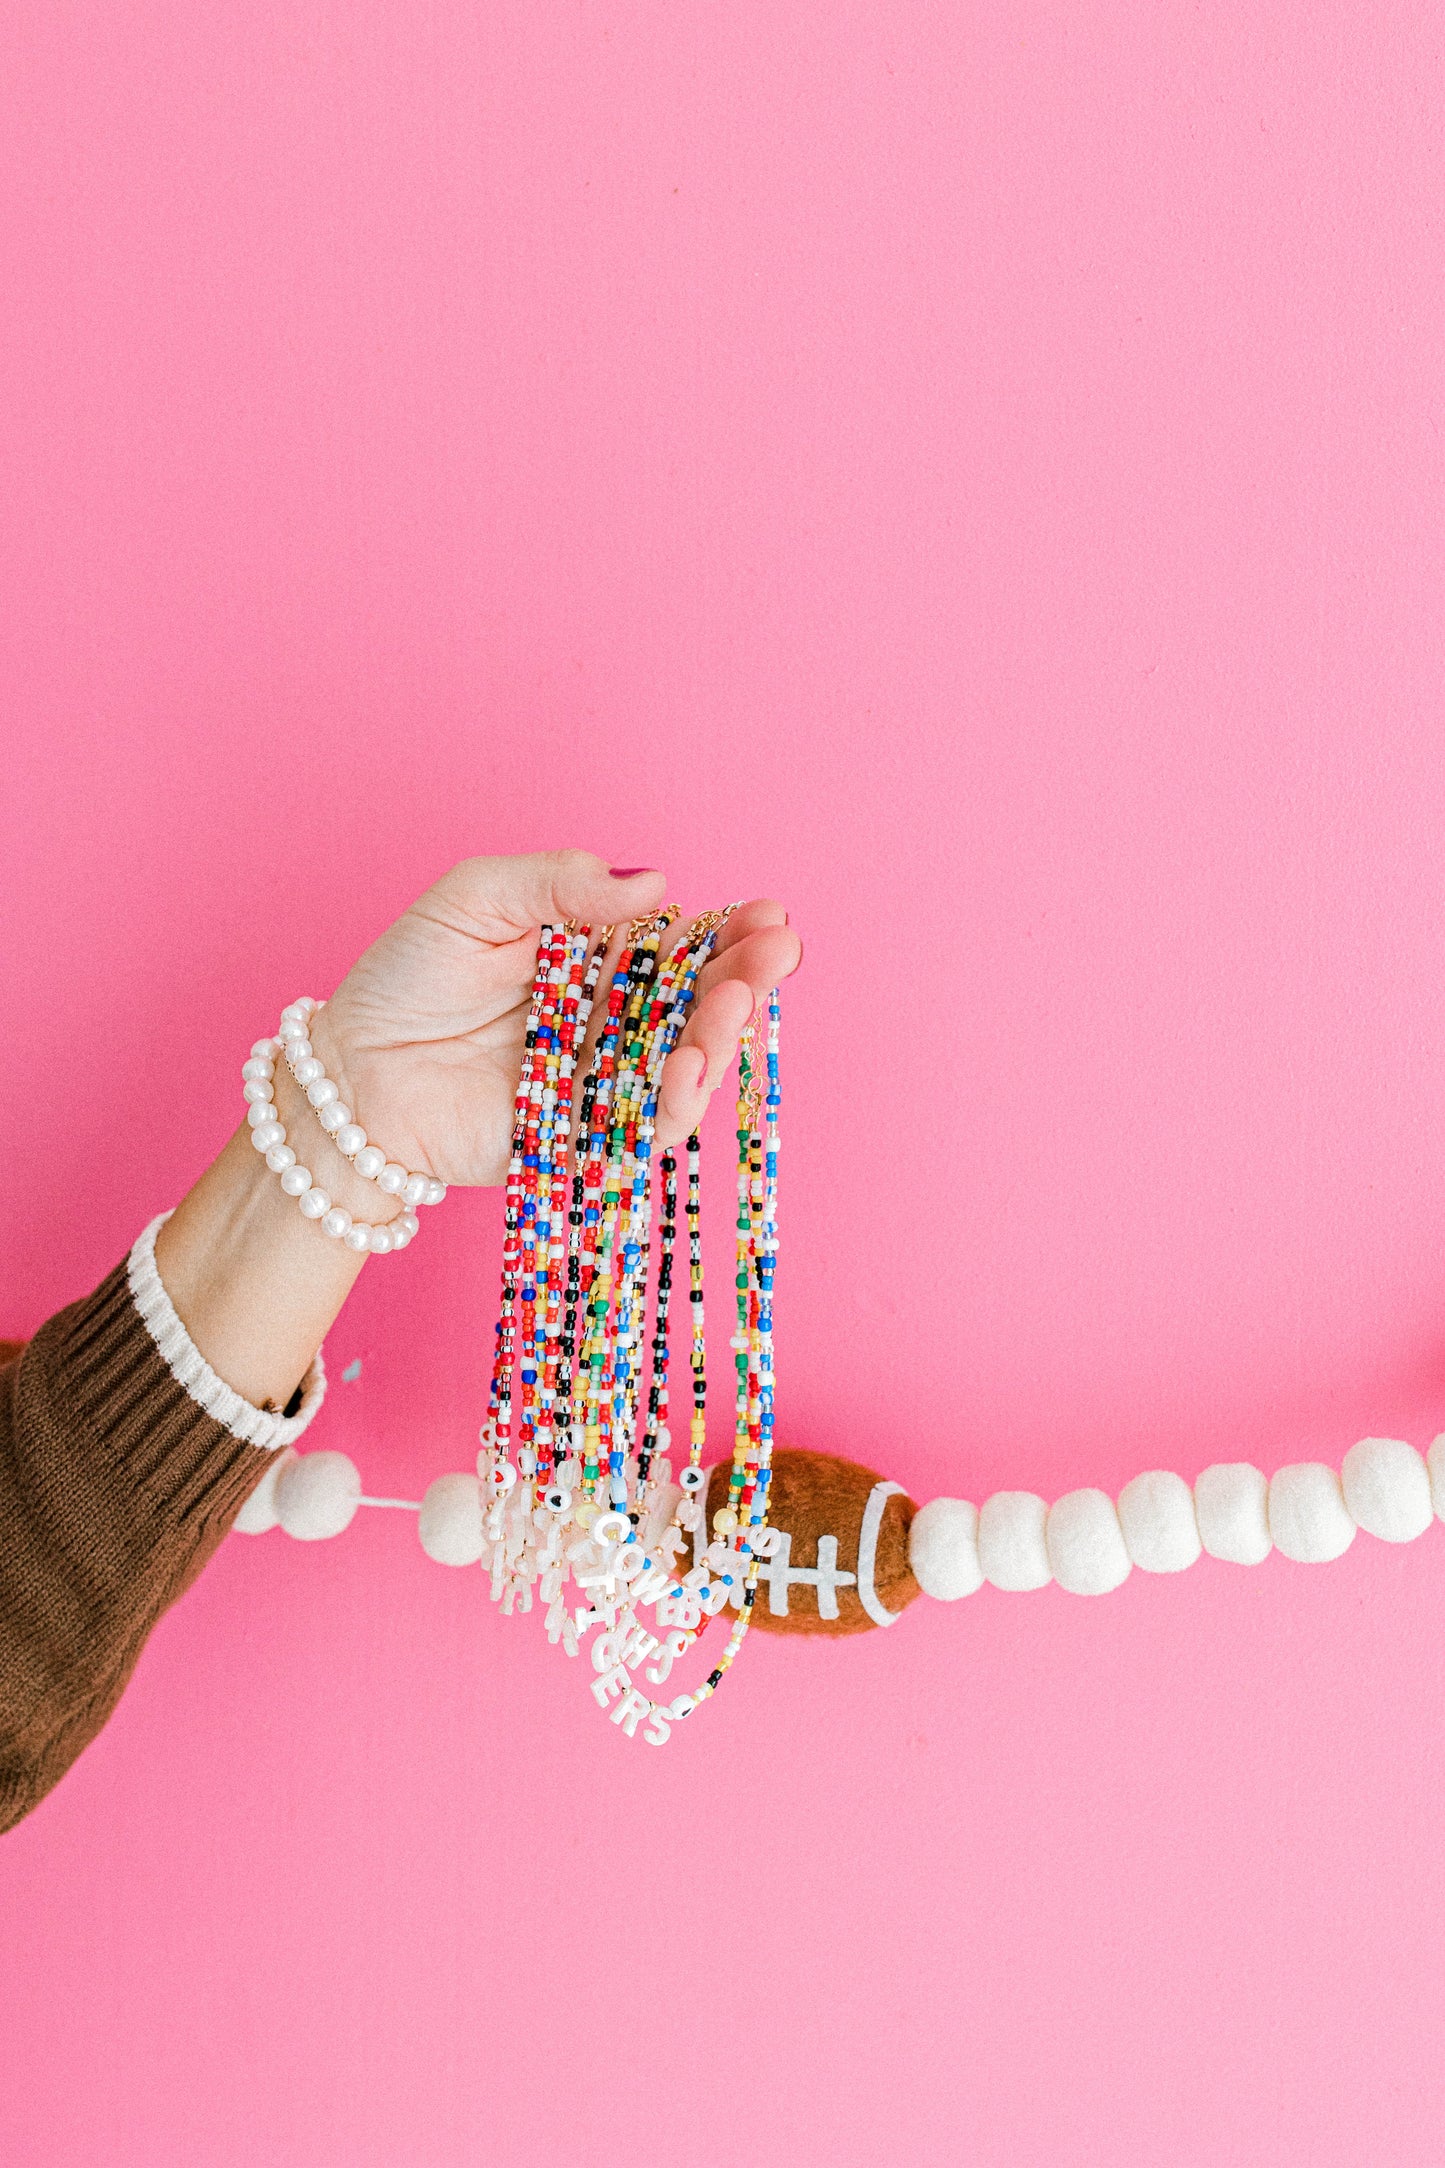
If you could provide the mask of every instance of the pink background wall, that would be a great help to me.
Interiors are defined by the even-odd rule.
[[[671,870],[685,904],[778,894],[809,944],[785,1013],[785,1245],[779,1300],[782,1437],[863,1456],[926,1495],[1100,1482],[1227,1457],[1337,1459],[1356,1436],[1445,1430],[1445,778],[1441,750],[1442,46],[1432,5],[774,1],[300,0],[286,7],[38,0],[8,15],[0,122],[0,509],[6,1329],[27,1329],[98,1277],[222,1141],[239,1052],[303,986],[325,992],[363,941],[457,854],[568,841]],[[0,2153],[9,2168],[530,2168],[630,2158],[623,2133],[651,2126],[680,2166],[1437,2162],[1445,2086],[1435,2040],[1445,1909],[1445,1531],[1397,1553],[1363,1536],[1339,1565],[1138,1576],[1108,1602],[990,1592],[839,1648],[754,1643],[727,1694],[664,1756],[622,1742],[534,1627],[493,1614],[476,1579],[428,1565],[400,1516],[371,1515],[329,1546],[237,1538],[155,1637],[117,1720],[32,1821],[0,1845]],[[372,1269],[330,1342],[334,1395],[317,1432],[390,1490],[468,1463],[493,1315],[496,1199],[458,1197],[406,1258]]]

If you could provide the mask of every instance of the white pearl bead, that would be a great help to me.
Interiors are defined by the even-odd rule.
[[[1194,1486],[1196,1519],[1204,1549],[1212,1558],[1251,1566],[1263,1562],[1273,1548],[1268,1515],[1268,1482],[1261,1471],[1249,1463],[1216,1464],[1202,1471]]]
[[[353,1121],[344,1124],[336,1136],[337,1146],[345,1156],[352,1157],[365,1147],[366,1141],[366,1131]]]
[[[319,1118],[322,1128],[330,1134],[334,1135],[350,1123],[351,1111],[340,1099],[333,1099],[319,1110]]]
[[[251,1079],[244,1082],[243,1097],[249,1104],[267,1104],[274,1099],[273,1085],[269,1081],[258,1079]]]
[[[322,1219],[331,1208],[331,1200],[329,1194],[319,1187],[311,1186],[299,1197],[299,1208],[304,1216],[311,1219]]]
[[[1277,1470],[1269,1485],[1269,1526],[1274,1545],[1285,1557],[1301,1562],[1328,1562],[1342,1555],[1352,1541],[1357,1529],[1345,1505],[1340,1478],[1335,1470],[1322,1464],[1300,1463]]]
[[[444,1475],[434,1480],[424,1493],[418,1523],[419,1540],[426,1555],[436,1562],[458,1567],[475,1564],[482,1557],[484,1542],[482,1495],[478,1477],[461,1473]]]
[[[286,1194],[293,1197],[299,1197],[306,1193],[313,1185],[310,1170],[298,1164],[293,1164],[281,1174],[281,1187]]]
[[[306,1022],[309,1012],[304,1001],[299,999],[286,1005],[281,1014],[281,1022],[296,1020]]]
[[[308,1037],[288,1042],[287,1058],[294,1072],[301,1061],[312,1056],[312,1047]]]
[[[271,1120],[252,1129],[250,1140],[253,1147],[260,1154],[265,1154],[284,1143],[285,1139],[284,1127],[278,1122]]]
[[[980,1510],[978,1540],[980,1565],[985,1576],[994,1586],[1011,1591],[1025,1591],[1042,1587],[1052,1579],[1045,1532],[1048,1509],[1043,1498],[1024,1492],[1001,1492],[992,1495]]]
[[[368,1251],[371,1231],[369,1224],[362,1222],[353,1222],[343,1238],[347,1247],[357,1252]]]
[[[344,1208],[333,1206],[323,1217],[322,1224],[325,1233],[336,1240],[343,1237],[352,1224],[352,1215]]]
[[[410,1235],[414,1236],[419,1230],[419,1218],[415,1211],[409,1210],[401,1214],[399,1223],[406,1226]]]
[[[302,1009],[309,1015],[314,1014],[323,1004],[314,997],[307,995],[298,998],[296,1006]]]
[[[429,1180],[424,1202],[429,1206],[435,1206],[444,1201],[446,1194],[446,1187],[440,1180],[433,1178]]]
[[[1431,1525],[1433,1514],[1429,1472],[1423,1456],[1405,1441],[1370,1438],[1358,1442],[1345,1454],[1341,1474],[1345,1504],[1356,1524],[1381,1540],[1400,1542],[1414,1540]]]
[[[300,1541],[322,1540],[342,1533],[354,1517],[361,1498],[361,1479],[357,1467],[346,1455],[332,1451],[320,1451],[296,1457],[277,1477],[274,1500],[278,1522],[287,1533]]]
[[[1131,1563],[1113,1501],[1101,1490],[1086,1488],[1064,1495],[1049,1508],[1046,1531],[1048,1554],[1055,1580],[1067,1591],[1083,1595],[1108,1594],[1128,1577]]]
[[[387,1163],[385,1153],[374,1145],[367,1145],[356,1153],[354,1161],[357,1172],[367,1179],[375,1179]]]
[[[429,1185],[429,1178],[421,1174],[411,1174],[406,1182],[401,1194],[406,1204],[411,1207],[424,1203]]]
[[[271,1171],[279,1174],[296,1164],[296,1152],[286,1143],[282,1142],[272,1146],[266,1153],[266,1162]]]
[[[393,1251],[399,1251],[405,1248],[413,1238],[411,1231],[406,1227],[400,1218],[390,1223]]]
[[[268,1080],[274,1077],[274,1063],[268,1059],[253,1057],[243,1063],[241,1073],[244,1080]]]
[[[371,1252],[377,1254],[388,1254],[393,1249],[393,1239],[390,1227],[383,1225],[375,1225],[371,1228],[368,1245]]]
[[[275,1038],[263,1038],[254,1043],[251,1052],[251,1058],[273,1062],[280,1051],[280,1041]]]
[[[253,1102],[247,1106],[247,1122],[253,1129],[276,1119],[276,1112],[273,1102]]]
[[[977,1591],[985,1580],[977,1553],[978,1509],[969,1502],[940,1497],[924,1505],[914,1517],[909,1533],[909,1564],[924,1593],[939,1600],[953,1601]]]
[[[1183,1476],[1165,1470],[1141,1474],[1124,1487],[1117,1502],[1117,1511],[1130,1559],[1143,1570],[1160,1574],[1184,1570],[1199,1560],[1201,1545],[1192,1491]]]
[[[313,1108],[320,1109],[338,1098],[338,1089],[335,1082],[323,1075],[307,1087],[307,1098]]]
[[[295,1017],[285,1016],[280,1023],[277,1036],[283,1041],[289,1042],[308,1036],[305,1022]]]
[[[324,1074],[323,1065],[313,1056],[307,1056],[296,1063],[293,1072],[298,1084],[304,1087],[308,1087]]]
[[[385,1192],[392,1195],[400,1195],[404,1189],[408,1179],[407,1169],[396,1163],[386,1163],[376,1178],[378,1187]]]

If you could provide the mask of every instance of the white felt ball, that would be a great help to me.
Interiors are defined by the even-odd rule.
[[[320,1540],[340,1534],[348,1527],[357,1510],[361,1495],[361,1479],[357,1467],[346,1455],[333,1451],[319,1451],[296,1457],[281,1473],[275,1487],[275,1510],[282,1529],[299,1540]]]
[[[1341,1478],[1345,1504],[1356,1525],[1384,1541],[1405,1542],[1415,1539],[1431,1525],[1433,1514],[1430,1473],[1422,1455],[1405,1441],[1369,1437],[1353,1445],[1343,1459]]]
[[[1433,1504],[1437,1517],[1445,1520],[1445,1432],[1433,1439],[1426,1456],[1431,1483]]]
[[[1101,1490],[1083,1489],[1062,1496],[1049,1510],[1047,1522],[1048,1555],[1055,1580],[1069,1592],[1092,1596],[1113,1591],[1130,1573],[1130,1560],[1114,1502]]]
[[[1328,1562],[1344,1554],[1357,1530],[1345,1504],[1340,1478],[1334,1469],[1318,1463],[1299,1463],[1281,1468],[1271,1479],[1269,1489],[1269,1527],[1275,1547],[1286,1557],[1301,1562]]]
[[[993,1494],[980,1509],[977,1540],[980,1566],[985,1578],[999,1589],[1020,1592],[1042,1587],[1052,1579],[1045,1534],[1047,1507],[1043,1499],[1028,1492],[1008,1491]]]
[[[437,1562],[453,1566],[475,1565],[483,1551],[483,1513],[480,1481],[476,1475],[461,1473],[443,1475],[432,1482],[424,1494],[419,1517],[419,1539],[427,1556]]]
[[[286,1447],[270,1455],[268,1468],[261,1481],[243,1504],[232,1525],[237,1532],[251,1534],[266,1532],[278,1525],[275,1497],[276,1484],[283,1470],[298,1457],[293,1447]]]
[[[1203,1547],[1213,1558],[1248,1565],[1261,1563],[1273,1549],[1268,1510],[1269,1486],[1263,1472],[1249,1463],[1216,1464],[1202,1471],[1194,1486],[1196,1520]]]
[[[910,1568],[924,1593],[936,1599],[950,1601],[969,1595],[981,1587],[984,1578],[978,1555],[978,1509],[967,1501],[939,1497],[922,1506],[912,1521],[909,1539]]]
[[[1200,1556],[1201,1545],[1192,1490],[1178,1473],[1155,1471],[1141,1474],[1124,1487],[1117,1501],[1118,1517],[1131,1563],[1148,1572],[1174,1573],[1193,1565]]]

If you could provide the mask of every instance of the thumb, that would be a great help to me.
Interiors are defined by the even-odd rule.
[[[431,891],[431,897],[482,939],[498,944],[510,942],[537,925],[569,919],[594,926],[640,917],[660,905],[666,889],[662,872],[650,868],[615,876],[600,857],[578,848],[561,851],[512,856],[478,857],[459,862]]]

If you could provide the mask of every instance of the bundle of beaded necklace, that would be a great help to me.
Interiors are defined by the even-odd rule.
[[[501,1292],[489,1404],[477,1463],[484,1503],[482,1563],[504,1612],[544,1607],[547,1636],[572,1656],[589,1647],[593,1696],[625,1733],[658,1744],[723,1681],[750,1627],[761,1565],[777,1546],[767,1519],[773,1445],[773,1279],[777,1240],[779,995],[769,996],[765,1031],[754,1016],[739,1057],[734,1450],[727,1499],[706,1527],[706,1362],[700,1208],[700,1138],[688,1137],[685,1199],[693,1398],[687,1459],[674,1482],[668,1414],[678,1195],[677,1155],[662,1152],[659,1240],[653,1245],[653,1144],[662,1067],[688,1018],[700,974],[730,911],[704,913],[663,949],[680,913],[673,905],[628,927],[614,963],[594,1057],[576,1093],[576,1075],[614,927],[543,926],[525,1037],[506,1190]],[[655,1701],[635,1678],[660,1687],[716,1614],[731,1606],[738,1614],[714,1667],[694,1690]],[[649,1299],[652,1313],[651,1365],[641,1434],[638,1424]]]

